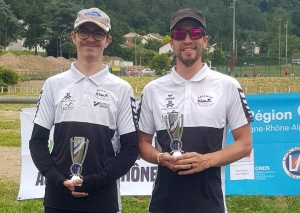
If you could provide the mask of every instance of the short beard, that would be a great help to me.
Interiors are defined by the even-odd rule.
[[[179,59],[177,60],[179,60],[187,67],[191,67],[198,59],[202,57],[202,55],[199,51],[196,56],[193,58],[189,58],[185,59],[179,54],[175,56]]]

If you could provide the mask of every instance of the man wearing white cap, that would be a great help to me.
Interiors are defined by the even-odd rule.
[[[115,213],[120,211],[120,199],[118,179],[127,173],[136,160],[138,153],[136,112],[134,95],[131,86],[125,81],[110,73],[107,65],[102,64],[103,52],[112,40],[110,33],[111,28],[110,19],[105,13],[97,8],[92,8],[79,11],[74,25],[74,29],[71,33],[72,40],[77,49],[77,61],[71,64],[71,68],[67,71],[47,79],[41,92],[37,108],[32,135],[29,145],[32,158],[37,168],[47,179],[44,201],[44,213],[101,213]],[[49,154],[48,145],[50,130],[54,127],[53,140],[55,144]]]

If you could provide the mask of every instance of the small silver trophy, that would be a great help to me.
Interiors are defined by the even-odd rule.
[[[171,140],[170,147],[172,150],[172,156],[181,156],[183,151],[181,150],[182,146],[181,137],[182,137],[183,129],[183,114],[182,114],[178,112],[169,112],[165,117],[165,122],[167,131]]]
[[[89,140],[83,137],[74,137],[70,139],[70,144],[71,158],[73,163],[70,168],[71,174],[72,172],[72,177],[70,181],[79,179],[83,176],[80,175],[82,171],[83,166],[82,165],[85,159],[87,153],[89,142]],[[77,184],[77,186],[81,186],[81,184]]]

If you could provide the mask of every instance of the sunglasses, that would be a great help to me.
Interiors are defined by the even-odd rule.
[[[192,40],[196,40],[202,38],[204,35],[205,37],[205,31],[201,28],[193,28],[191,29],[187,29],[189,30],[183,29],[177,29],[172,31],[172,33],[171,37],[175,40],[176,40],[180,41],[185,39],[187,34],[187,32]]]

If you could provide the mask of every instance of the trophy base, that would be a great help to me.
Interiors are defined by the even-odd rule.
[[[172,155],[172,156],[179,157],[177,156],[182,156],[182,153],[179,151],[174,151]]]
[[[73,176],[72,177],[70,180],[67,181],[71,181],[70,182],[75,180],[82,179],[77,175],[75,175]],[[82,184],[77,184],[74,186],[82,186]]]

